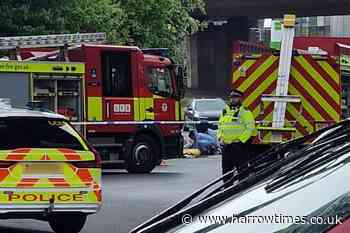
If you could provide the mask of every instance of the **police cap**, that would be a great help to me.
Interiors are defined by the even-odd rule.
[[[229,97],[242,97],[243,96],[243,92],[242,92],[238,90],[234,89],[233,91],[232,89],[229,95]]]

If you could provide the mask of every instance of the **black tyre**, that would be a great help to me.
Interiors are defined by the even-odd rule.
[[[153,138],[147,135],[139,135],[141,136],[137,136],[134,142],[129,159],[127,163],[127,169],[129,173],[149,173],[154,169],[156,165],[159,161],[159,155],[160,151],[158,146]]]
[[[50,226],[55,233],[78,233],[81,231],[85,224],[87,218],[85,214],[77,214],[65,213],[62,213],[58,214],[51,215],[48,221]]]

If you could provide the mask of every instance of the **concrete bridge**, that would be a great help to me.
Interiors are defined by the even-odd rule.
[[[319,0],[315,1],[309,0],[205,0],[206,4],[207,14],[206,19],[216,21],[226,21],[226,23],[220,26],[215,26],[211,23],[205,31],[196,34],[190,40],[189,47],[191,62],[191,79],[192,88],[197,88],[201,90],[208,90],[209,92],[222,93],[230,88],[230,78],[232,57],[231,50],[232,42],[236,40],[248,40],[249,36],[249,28],[256,27],[257,19],[271,17],[281,17],[285,14],[295,14],[299,17],[305,16],[332,15],[350,15],[350,4],[349,0]]]

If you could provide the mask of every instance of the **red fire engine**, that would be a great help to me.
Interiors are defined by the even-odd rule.
[[[53,62],[62,60],[73,64],[77,62],[85,64],[85,71],[82,88],[84,97],[82,101],[84,106],[82,120],[76,125],[82,125],[88,140],[98,149],[105,165],[112,165],[122,162],[126,162],[126,169],[130,172],[143,173],[150,172],[161,160],[165,156],[178,156],[182,154],[183,140],[181,133],[182,126],[179,122],[182,116],[180,102],[184,95],[183,74],[181,67],[177,67],[171,59],[156,54],[163,53],[165,50],[142,50],[136,47],[126,46],[105,45],[100,43],[99,39],[95,39],[94,43],[86,44],[84,38],[84,34],[77,35],[51,35],[47,36],[6,38],[2,40],[3,48],[17,48],[17,57],[24,60],[47,61]],[[74,110],[67,104],[51,110],[74,116]],[[100,34],[90,34],[85,37],[100,36]]]

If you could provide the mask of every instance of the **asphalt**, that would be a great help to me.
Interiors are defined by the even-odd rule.
[[[122,170],[106,170],[103,174],[103,206],[101,210],[98,214],[89,216],[87,223],[81,233],[126,233],[144,221],[180,200],[205,184],[219,176],[220,172],[220,156],[209,156],[209,157],[193,159],[182,159],[166,160],[167,165],[158,167],[150,174],[145,175],[139,174],[129,174]],[[31,220],[0,220],[0,232],[13,233],[51,233],[52,231],[46,222]]]

